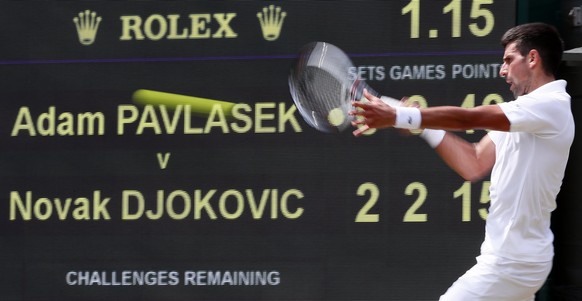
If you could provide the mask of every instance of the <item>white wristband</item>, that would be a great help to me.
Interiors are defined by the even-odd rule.
[[[396,111],[396,118],[394,128],[412,129],[419,129],[421,124],[421,114],[419,109],[414,107],[395,107]]]
[[[442,141],[443,140],[446,133],[447,132],[443,130],[425,129],[424,129],[422,133],[419,136],[425,140],[432,148],[436,148]]]

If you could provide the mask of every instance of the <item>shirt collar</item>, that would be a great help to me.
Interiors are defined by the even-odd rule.
[[[528,95],[532,95],[549,93],[553,92],[564,91],[566,87],[567,83],[565,80],[555,80],[553,81],[545,84],[539,87],[533,91],[529,93],[528,94]]]

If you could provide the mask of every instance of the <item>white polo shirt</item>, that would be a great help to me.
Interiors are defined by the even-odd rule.
[[[566,82],[562,80],[556,80],[510,102],[498,104],[511,123],[509,132],[490,131],[489,135],[496,146],[496,160],[491,175],[490,197],[491,201],[486,226],[485,239],[481,248],[481,254],[491,254],[517,261],[534,262],[544,262],[551,261],[553,256],[553,234],[550,228],[551,213],[556,207],[556,198],[561,186],[568,157],[574,134],[574,123],[570,105],[570,97],[565,90]]]

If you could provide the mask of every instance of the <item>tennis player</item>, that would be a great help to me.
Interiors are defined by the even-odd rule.
[[[555,79],[563,50],[563,43],[556,29],[550,25],[539,23],[530,23],[511,28],[503,35],[501,43],[504,48],[503,63],[499,73],[507,82],[516,99],[510,102],[469,108],[446,106],[426,108],[406,107],[390,107],[371,94],[365,93],[368,103],[355,102],[354,106],[363,109],[351,111],[352,115],[362,116],[361,120],[354,121],[352,125],[360,127],[353,134],[358,136],[369,129],[390,127],[410,129],[425,129],[421,135],[436,151],[448,165],[466,180],[475,181],[491,173],[489,216],[486,221],[485,237],[476,264],[463,275],[441,296],[439,300],[472,301],[478,300],[509,301],[534,300],[535,294],[544,283],[551,270],[553,255],[553,234],[550,228],[551,213],[556,207],[556,197],[560,189],[574,134],[574,123],[565,81]],[[464,131],[470,129],[491,129],[479,142],[472,144],[449,131]]]

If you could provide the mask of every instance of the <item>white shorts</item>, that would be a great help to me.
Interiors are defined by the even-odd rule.
[[[446,301],[534,301],[535,294],[544,283],[550,272],[552,267],[552,262],[531,263],[514,261],[502,258],[492,255],[482,255],[477,258],[477,263],[454,283],[439,300]]]

